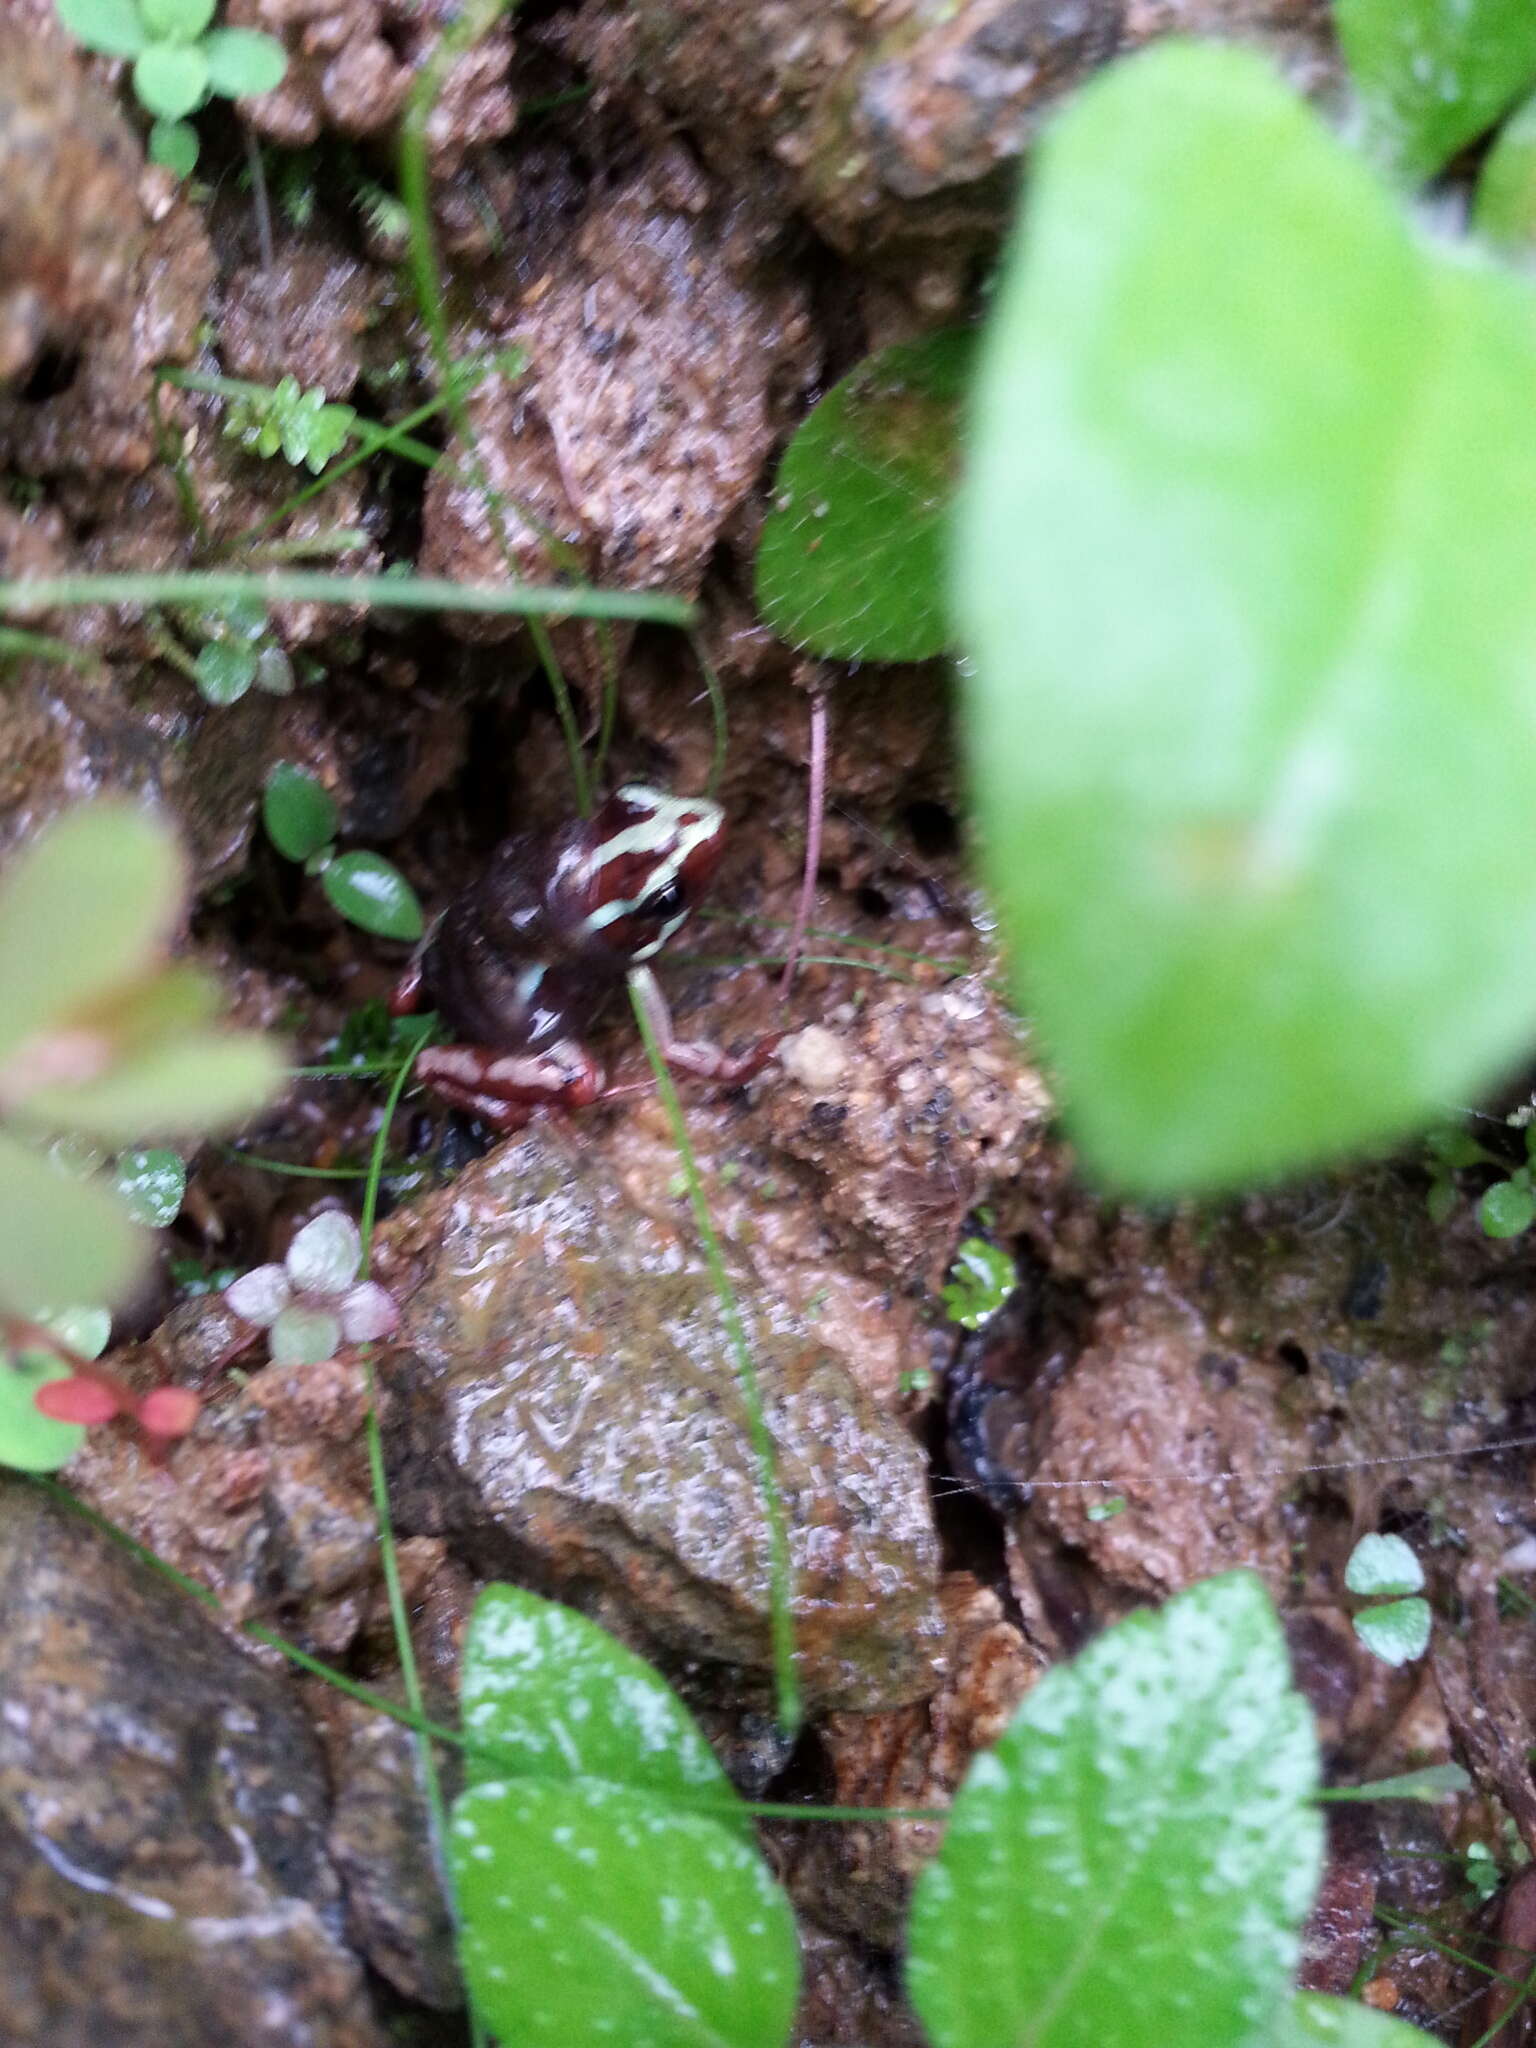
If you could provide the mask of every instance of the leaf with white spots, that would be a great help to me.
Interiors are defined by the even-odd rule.
[[[720,1819],[753,1839],[749,1816],[731,1813],[738,1797],[687,1708],[654,1669],[577,1611],[508,1584],[492,1584],[476,1600],[466,1643],[461,1683],[462,1731],[482,1754],[468,1753],[465,1762],[470,1783],[523,1775],[551,1779],[598,1778],[697,1808],[701,1801],[718,1799],[726,1810]]]
[[[609,2040],[618,2048],[781,2048],[789,2036],[798,1990],[796,1939],[791,1909],[755,1849],[715,1821],[666,1810],[646,1794],[595,1781],[519,1778],[471,1787],[455,1804],[448,1846],[460,1931],[460,1956],[475,2007],[491,2031],[518,2048],[589,2048]]]
[[[911,1997],[934,2048],[1141,2048],[1148,2043],[1251,2043],[1274,2021],[1298,1956],[1298,1934],[1320,1876],[1322,1828],[1311,1802],[1317,1783],[1317,1748],[1306,1705],[1292,1687],[1281,1628],[1261,1581],[1244,1572],[1204,1581],[1154,1612],[1135,1613],[1036,1684],[995,1749],[976,1758],[957,1797],[941,1853],[918,1882],[909,1931]]]

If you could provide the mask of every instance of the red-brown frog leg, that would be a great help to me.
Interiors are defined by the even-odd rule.
[[[630,969],[629,981],[639,998],[666,1064],[680,1072],[728,1086],[750,1079],[766,1065],[785,1034],[780,1032],[765,1035],[740,1055],[730,1054],[710,1040],[681,1040],[676,1037],[669,1007],[654,974],[645,966]]]
[[[452,1107],[473,1115],[504,1134],[523,1128],[538,1104],[577,1109],[598,1100],[605,1090],[604,1068],[575,1041],[562,1040],[538,1053],[509,1053],[492,1047],[467,1044],[430,1047],[415,1061],[414,1076]]]

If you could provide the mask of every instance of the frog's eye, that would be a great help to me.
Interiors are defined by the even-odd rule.
[[[675,916],[687,908],[687,899],[680,879],[674,878],[661,888],[649,893],[641,900],[633,914],[643,918],[661,920]]]

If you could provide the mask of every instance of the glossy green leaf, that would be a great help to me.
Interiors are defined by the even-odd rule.
[[[495,2034],[520,2048],[563,2048],[605,2040],[635,2048],[786,2048],[799,1986],[794,1917],[756,1850],[723,1825],[658,1806],[648,1794],[596,1781],[519,1778],[472,1787],[456,1802],[448,1840],[464,1970],[477,2011]]]
[[[1528,256],[1536,255],[1536,95],[1531,97],[1505,122],[1483,162],[1478,179],[1473,217],[1475,226],[1484,237],[1510,253]]]
[[[0,1132],[0,1309],[31,1316],[68,1302],[120,1300],[133,1284],[150,1249],[150,1240],[130,1220],[122,1203],[97,1182],[82,1180]]]
[[[134,88],[141,105],[158,119],[177,120],[196,110],[206,98],[208,83],[208,65],[200,47],[166,43],[151,43],[136,60],[133,72]]]
[[[658,1672],[581,1613],[511,1585],[493,1584],[484,1588],[475,1605],[465,1646],[461,1683],[461,1722],[466,1738],[496,1757],[465,1755],[469,1782],[518,1776],[603,1779],[697,1808],[701,1799],[721,1802],[725,1825],[738,1825],[737,1795],[689,1711]],[[738,1824],[751,1841],[751,1818],[741,1813]]]
[[[981,844],[1024,1003],[1059,1065],[1068,1113],[1090,1165],[1124,1187],[1156,1193],[1243,1183],[1386,1140],[1477,1092],[1536,1038],[1536,863],[1530,859],[1529,733],[1536,722],[1536,597],[1529,509],[1536,501],[1536,295],[1524,282],[1419,241],[1389,195],[1256,56],[1233,48],[1168,42],[1117,66],[1079,94],[1037,153],[1028,216],[1004,266],[978,380],[956,544],[956,599],[971,657],[964,713]]]
[[[150,38],[158,42],[191,42],[201,35],[214,17],[216,0],[139,0],[140,14]]]
[[[824,655],[881,660],[913,660],[938,654],[950,644],[943,556],[958,466],[960,405],[968,380],[975,341],[970,331],[949,329],[911,343],[894,344],[865,360],[824,397],[793,437],[778,473],[772,510],[763,528],[756,565],[757,599],[766,620],[784,639]]]
[[[1479,1223],[1485,1234],[1492,1238],[1508,1238],[1522,1234],[1536,1218],[1536,1194],[1527,1178],[1494,1183],[1485,1191],[1478,1204]]]
[[[321,877],[323,889],[334,908],[350,921],[376,936],[407,941],[419,939],[424,927],[420,904],[409,884],[387,860],[367,850],[341,854],[325,866]]]
[[[258,663],[257,653],[250,645],[238,640],[210,640],[199,649],[194,664],[199,692],[209,703],[223,707],[239,701],[250,689],[256,678]]]
[[[116,58],[135,57],[144,47],[147,39],[139,11],[133,0],[54,0],[58,17],[69,34],[85,48]]]
[[[201,1135],[215,1128],[233,1126],[251,1115],[276,1093],[284,1073],[280,1053],[271,1041],[254,1033],[199,1032],[151,1043],[120,1061],[96,1081],[37,1089],[28,1097],[22,1114],[38,1128],[78,1131],[113,1144],[149,1135]],[[71,1297],[91,1291],[76,1288]]]
[[[180,179],[188,178],[196,166],[200,149],[199,135],[190,122],[183,120],[157,120],[152,124],[148,140],[148,153],[151,161],[170,170]]]
[[[939,1855],[918,1880],[909,1927],[908,1988],[933,2048],[1147,2048],[1147,2043],[1244,2043],[1268,2022],[1290,1978],[1321,1867],[1322,1821],[1309,1804],[1319,1771],[1310,1714],[1292,1688],[1283,1631],[1259,1579],[1236,1572],[1207,1581],[1106,1631],[1071,1664],[1048,1671],[1025,1699],[996,1749],[975,1758],[958,1795]]]
[[[0,871],[0,1064],[27,1040],[103,1001],[148,970],[173,931],[182,899],[183,869],[175,839],[166,825],[125,803],[102,800],[66,814]]]
[[[126,1151],[117,1157],[111,1179],[134,1221],[151,1228],[166,1228],[176,1220],[185,1193],[186,1171],[182,1158],[173,1151],[158,1148]]]
[[[1361,1596],[1392,1596],[1419,1592],[1425,1583],[1422,1565],[1409,1544],[1400,1535],[1371,1533],[1362,1537],[1353,1548],[1345,1567],[1345,1585],[1351,1593]]]
[[[282,43],[264,32],[237,27],[221,27],[209,33],[202,46],[208,62],[210,91],[231,99],[256,96],[271,91],[283,80],[288,60]]]
[[[1280,2022],[1269,2039],[1268,2048],[1423,2048],[1435,2038],[1400,2020],[1378,2012],[1351,1999],[1311,1993],[1297,1993],[1283,2006]]]
[[[1401,176],[1418,183],[1439,171],[1458,150],[1484,133],[1536,80],[1536,10],[1529,0],[1334,0],[1334,24],[1366,117],[1368,141]]]
[[[1423,1655],[1428,1646],[1432,1627],[1432,1612],[1427,1601],[1411,1597],[1363,1610],[1353,1618],[1353,1626],[1358,1639],[1378,1659],[1395,1667],[1410,1662]]]
[[[305,861],[335,839],[337,812],[335,802],[319,781],[290,762],[278,762],[270,772],[263,793],[263,821],[270,841],[285,858],[297,862]]]
[[[0,1466],[31,1473],[49,1473],[60,1469],[73,1455],[85,1438],[86,1430],[77,1424],[61,1423],[41,1414],[34,1403],[37,1390],[50,1382],[71,1377],[71,1368],[58,1358],[40,1351],[27,1351],[13,1357],[0,1350]]]

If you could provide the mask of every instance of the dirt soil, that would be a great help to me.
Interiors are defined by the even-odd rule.
[[[755,619],[750,567],[779,449],[814,397],[872,346],[974,313],[1029,140],[1058,98],[1117,51],[1177,30],[1255,40],[1320,97],[1338,84],[1322,0],[589,1],[531,6],[437,64],[449,8],[394,0],[231,0],[228,14],[283,39],[289,76],[266,100],[206,115],[200,175],[184,188],[150,164],[123,66],[74,53],[44,0],[0,0],[0,576],[253,562],[272,540],[358,573],[397,564],[468,582],[569,575],[699,600],[701,634],[559,625],[552,640],[590,741],[610,667],[620,702],[606,776],[703,791],[713,756],[702,663],[726,693],[728,850],[712,903],[661,962],[681,1029],[734,1046],[786,1034],[763,1073],[729,1090],[684,1082],[691,1139],[762,1371],[785,1494],[809,1729],[789,1747],[771,1720],[768,1552],[745,1424],[666,1120],[647,1088],[501,1140],[413,1092],[394,1117],[375,1270],[403,1311],[378,1373],[396,1531],[431,1710],[450,1720],[464,1619],[483,1580],[508,1576],[579,1605],[659,1664],[691,1701],[744,1792],[854,1804],[942,1804],[1042,1671],[1132,1608],[1235,1565],[1260,1572],[1280,1605],[1337,1783],[1460,1757],[1477,1791],[1441,1806],[1341,1806],[1304,1974],[1454,2038],[1487,2023],[1466,1955],[1516,1938],[1520,1885],[1479,1906],[1458,1857],[1482,1840],[1507,1872],[1536,1847],[1532,1789],[1536,1248],[1481,1236],[1471,1175],[1442,1223],[1411,1156],[1198,1212],[1117,1211],[1076,1179],[1047,1074],[1008,1003],[969,865],[943,666],[854,668],[792,653]],[[97,1431],[64,1476],[78,1496],[219,1595],[226,1628],[23,1483],[0,1482],[0,1862],[18,1911],[2,1933],[8,2048],[113,2040],[126,2048],[362,2048],[464,2040],[462,1999],[407,1737],[238,1632],[257,1618],[372,1685],[397,1692],[364,1441],[365,1365],[275,1366],[218,1292],[326,1206],[351,1205],[383,1105],[370,1081],[300,1079],[237,1147],[205,1146],[152,1287],[118,1320],[111,1363],[131,1382],[196,1387],[203,1417],[164,1472],[121,1430]],[[566,823],[572,785],[538,652],[522,626],[283,604],[272,620],[300,687],[207,706],[145,610],[61,613],[39,624],[80,651],[80,667],[12,660],[0,704],[0,859],[84,795],[126,790],[172,813],[195,860],[200,897],[185,942],[223,974],[236,1012],[318,1061],[401,971],[405,949],[355,933],[258,833],[259,792],[275,761],[296,761],[335,795],[342,841],[384,849],[437,912],[509,833]],[[500,359],[467,398],[474,448],[440,417],[422,427],[436,466],[380,456],[288,506],[304,475],[225,436],[221,400],[156,381],[162,367],[319,388],[389,423],[437,388],[390,192],[401,117],[424,65],[438,66],[428,154],[452,356]],[[899,1992],[901,1924],[932,1824],[770,1828],[767,1839],[804,1923],[803,2048],[904,2048],[919,2038]],[[1410,1537],[1442,1619],[1436,1662],[1390,1672],[1355,1640],[1343,1563],[1367,1530]],[[812,954],[785,997],[776,979],[806,843],[811,704],[825,700],[831,739]],[[939,1294],[961,1238],[980,1233],[1016,1261],[1018,1291],[981,1331],[948,1321]],[[623,1006],[580,1022],[623,1081],[643,1075]],[[322,1181],[266,1171],[256,1159],[339,1171]]]

